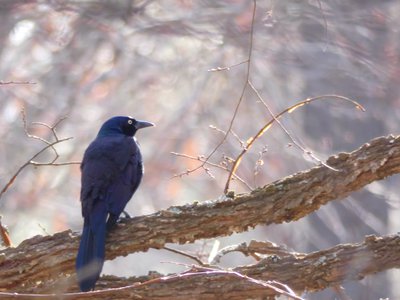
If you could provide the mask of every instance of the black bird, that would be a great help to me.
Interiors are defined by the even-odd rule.
[[[105,254],[105,244],[106,232],[115,225],[126,205],[140,184],[144,172],[141,153],[138,145],[134,136],[137,130],[155,125],[149,122],[136,120],[126,116],[116,116],[106,121],[102,126],[96,138],[85,151],[81,167],[82,176],[81,181],[81,195],[82,213],[84,220],[84,225],[76,261],[76,267],[79,286],[82,291],[93,290],[101,272],[103,266]]]

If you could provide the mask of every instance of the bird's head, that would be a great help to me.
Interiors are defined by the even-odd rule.
[[[156,125],[150,122],[137,120],[131,117],[127,116],[117,116],[111,118],[105,122],[102,126],[99,131],[98,136],[116,135],[120,135],[122,134],[128,136],[134,136],[137,130],[147,127],[154,126]]]

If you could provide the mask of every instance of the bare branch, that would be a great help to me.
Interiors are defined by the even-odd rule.
[[[249,59],[245,59],[247,60],[231,65],[231,66],[220,67],[209,69],[208,72],[215,72],[224,71],[228,71],[232,68],[239,66],[243,64],[249,64]]]
[[[258,91],[250,81],[249,84],[252,89],[257,96],[257,97],[266,108],[271,116],[274,120],[286,134],[296,147],[298,147],[303,153],[304,154],[310,157],[316,162],[326,166],[326,167],[331,168],[330,166],[325,164],[325,162],[324,162],[316,156],[314,155],[312,151],[306,149],[297,142],[286,128],[274,114],[262,97]],[[339,170],[332,169],[332,170],[337,171]]]
[[[251,241],[248,246],[246,243],[240,243],[242,244],[228,246],[218,251],[218,252],[212,260],[211,264],[218,264],[223,256],[229,253],[236,252],[240,252],[247,256],[251,256],[258,261],[262,258],[258,254],[281,256],[292,255],[286,247],[281,246],[271,242],[267,242]]]
[[[256,0],[253,0],[253,9],[249,41],[249,48],[248,57],[246,60],[235,65],[234,66],[243,64],[247,62],[247,67],[246,71],[245,82],[243,86],[242,91],[230,122],[225,134],[221,141],[217,145],[207,156],[204,162],[198,166],[185,172],[181,173],[181,175],[187,175],[200,169],[204,167],[204,166],[208,161],[225,142],[229,135],[232,131],[233,124],[235,120],[240,106],[244,97],[245,92],[247,87],[250,76],[250,71],[252,54],[253,50],[253,43],[254,25],[256,12],[257,4]],[[230,69],[225,67],[226,68],[221,68],[221,70],[225,69],[226,70]]]
[[[228,172],[231,170],[226,167],[226,166],[208,161],[203,157],[205,156],[199,156],[195,157],[190,155],[180,153],[172,152],[171,153],[171,154],[181,157],[187,158],[192,160],[196,160],[201,162],[205,164],[205,165],[209,165],[226,171]],[[251,190],[254,189],[244,180],[240,177],[238,175],[234,174],[234,178],[238,180],[248,187],[250,191]],[[182,173],[175,175],[171,178],[180,177],[183,175],[186,175],[186,173]]]
[[[0,85],[21,85],[36,84],[36,82],[26,81],[0,81]]]
[[[284,295],[293,299],[301,299],[292,291],[316,291],[331,287],[335,288],[347,280],[360,280],[368,275],[394,268],[400,267],[400,259],[398,254],[400,250],[400,236],[396,234],[382,237],[367,236],[363,242],[354,244],[340,244],[328,249],[306,254],[300,254],[296,253],[275,258],[265,258],[255,264],[241,267],[237,267],[232,270],[223,270],[213,267],[194,266],[189,270],[183,273],[164,276],[157,274],[135,278],[118,278],[111,276],[103,276],[98,283],[100,290],[86,293],[76,293],[77,288],[74,276],[68,277],[68,286],[63,287],[70,293],[46,294],[39,294],[47,291],[51,291],[59,282],[55,276],[40,284],[17,289],[21,293],[0,292],[0,297],[57,299],[55,297],[66,299],[84,299],[96,297],[96,299],[108,299],[117,292],[119,299],[138,298],[163,300],[197,298],[212,300],[225,299],[272,299],[277,295]],[[58,259],[70,254],[58,247],[46,249],[46,252],[58,251]],[[26,253],[22,253],[28,265],[32,260],[31,256],[27,258]],[[59,260],[52,260],[54,267]],[[16,248],[14,252],[24,250]],[[50,243],[51,237],[46,237]]]
[[[30,138],[38,140],[42,142],[46,145],[23,164],[19,168],[9,180],[5,185],[0,192],[0,199],[10,187],[18,176],[27,166],[32,165],[36,167],[41,166],[62,166],[74,164],[80,164],[80,162],[72,161],[70,162],[56,163],[59,157],[59,154],[54,146],[58,144],[72,139],[72,137],[64,138],[59,138],[56,132],[56,128],[66,117],[61,118],[52,126],[44,123],[38,122],[32,124],[40,125],[44,126],[51,130],[55,141],[53,142],[37,136],[30,134],[27,125],[25,110],[22,108],[21,112],[24,129],[26,136]],[[47,162],[38,162],[34,160],[48,149],[52,149],[54,154],[54,158]]]
[[[195,256],[182,251],[177,250],[166,246],[165,246],[162,248],[173,253],[175,253],[184,256],[193,260],[201,266],[203,266],[205,265],[199,258]]]
[[[188,299],[188,296],[192,297],[204,295],[208,295],[206,299],[217,299],[222,292],[213,287],[212,290],[208,289],[204,294],[198,291],[211,286],[213,281],[218,282],[224,281],[230,290],[233,284],[237,288],[242,287],[235,296],[229,297],[229,299],[242,299],[243,295],[252,295],[253,297],[257,295],[283,295],[291,299],[304,300],[295,294],[287,285],[274,281],[267,281],[253,278],[235,271],[221,270],[213,268],[200,268],[195,266],[189,271],[184,273],[171,275],[150,279],[144,282],[126,285],[118,288],[108,288],[100,290],[82,293],[77,292],[60,294],[38,294],[16,293],[0,292],[0,297],[8,297],[11,299],[58,299],[61,297],[64,299],[86,299],[95,297],[97,299],[106,299],[113,298],[117,294],[122,299],[131,298],[136,299]],[[182,290],[180,284],[192,286],[193,290]],[[158,290],[157,286],[164,286],[160,293],[152,295],[152,291]],[[170,286],[170,291],[166,293],[165,286]]]
[[[234,162],[229,175],[224,189],[224,193],[227,194],[229,189],[230,182],[234,173],[235,173],[243,157],[250,149],[256,140],[262,136],[268,129],[270,129],[274,122],[278,120],[281,116],[287,113],[291,113],[297,109],[305,105],[315,101],[321,100],[332,99],[341,100],[352,103],[358,110],[365,111],[361,104],[349,98],[343,96],[335,95],[323,95],[312,98],[308,98],[297,103],[285,109],[279,113],[275,116],[259,130],[255,136],[250,138],[247,142],[247,145],[237,157]],[[326,163],[322,163],[323,166],[328,168],[335,172],[339,170]],[[305,151],[311,156],[311,151]],[[312,158],[317,159],[314,155]]]

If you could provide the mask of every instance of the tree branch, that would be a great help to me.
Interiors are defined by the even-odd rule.
[[[43,166],[61,166],[75,164],[80,164],[80,162],[76,162],[72,161],[70,162],[56,163],[59,157],[59,155],[55,147],[58,144],[72,139],[72,137],[64,138],[59,138],[56,131],[56,127],[67,117],[60,118],[55,124],[51,126],[47,124],[40,122],[34,122],[31,124],[39,125],[43,126],[51,130],[54,140],[53,142],[29,133],[26,118],[25,111],[23,107],[21,112],[24,129],[26,136],[33,139],[38,140],[42,142],[46,145],[40,150],[36,153],[22,165],[20,167],[14,174],[0,191],[0,199],[7,191],[13,184],[15,180],[19,175],[27,166],[32,165],[36,167]],[[52,160],[45,162],[38,162],[34,160],[47,150],[52,149],[54,156]]]
[[[290,288],[300,292],[306,290],[310,292],[332,287],[336,288],[341,283],[348,280],[362,280],[365,276],[393,268],[400,268],[400,235],[390,235],[384,237],[368,236],[362,243],[352,244],[341,244],[328,249],[307,254],[301,253],[287,253],[280,256],[267,257],[253,265],[235,268],[231,271],[208,267],[200,267],[194,266],[184,273],[165,276],[158,274],[134,278],[118,278],[114,276],[103,276],[98,283],[98,291],[86,293],[66,293],[62,295],[62,299],[85,299],[90,298],[109,299],[112,295],[112,299],[155,299],[163,300],[192,298],[213,300],[224,299],[272,299],[277,295],[285,295],[290,299],[302,299],[288,288],[284,288],[286,283]],[[32,290],[35,294],[0,293],[0,297],[8,296],[9,298],[30,299],[59,299],[60,295],[36,294],[52,290],[48,283],[44,283]],[[252,241],[248,248],[263,252],[263,242]],[[266,251],[269,252],[270,244],[265,242]],[[77,287],[70,288],[69,290],[75,291]]]
[[[340,172],[335,172],[324,166],[315,167],[307,171],[301,172],[269,184],[250,193],[221,198],[217,200],[171,207],[165,210],[149,215],[130,219],[119,225],[109,236],[106,249],[107,259],[112,259],[118,256],[124,256],[137,251],[145,251],[150,248],[161,248],[167,243],[186,243],[201,239],[230,235],[235,232],[243,232],[256,225],[289,222],[299,219],[315,211],[321,206],[332,200],[343,198],[351,192],[359,189],[372,182],[400,172],[400,136],[389,136],[375,139],[351,153],[341,153],[328,159],[327,163]],[[35,285],[40,281],[53,281],[67,277],[74,273],[74,262],[78,245],[79,235],[70,231],[65,231],[51,236],[36,236],[23,242],[16,248],[10,248],[0,251],[0,290],[20,290]],[[277,275],[285,268],[277,265],[278,270],[269,277],[287,283],[290,278],[282,278]],[[390,253],[399,253],[399,241],[397,235],[391,243]],[[351,265],[352,273],[346,277],[356,279],[363,276],[356,266]],[[315,280],[310,280],[308,289],[323,288],[324,282]],[[382,269],[391,265],[376,261],[374,268]],[[251,270],[243,269],[245,275],[254,276]],[[291,287],[302,289],[301,285],[289,283]],[[332,282],[340,282],[340,277],[334,277]],[[375,252],[371,252],[372,256],[375,260]],[[395,261],[392,267],[399,263]],[[369,274],[369,268],[365,274]],[[265,276],[261,273],[256,275]]]

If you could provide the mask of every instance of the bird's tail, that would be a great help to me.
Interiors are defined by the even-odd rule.
[[[81,291],[86,291],[93,290],[102,270],[105,254],[106,221],[106,215],[104,221],[89,223],[89,221],[85,219],[85,221],[78,252],[76,260],[76,267],[78,283]]]

